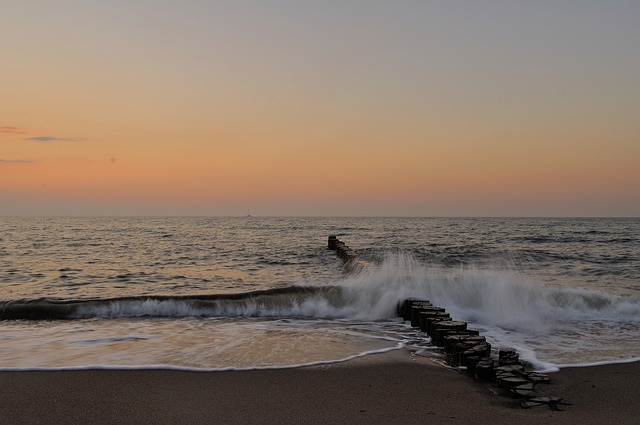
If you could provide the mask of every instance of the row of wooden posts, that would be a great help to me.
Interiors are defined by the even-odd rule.
[[[397,315],[410,322],[412,327],[418,328],[430,337],[433,344],[443,349],[450,364],[464,367],[468,375],[480,381],[487,382],[493,382],[508,395],[525,400],[520,405],[525,408],[546,405],[555,410],[562,404],[562,398],[545,396],[536,392],[536,385],[542,383],[547,384],[551,382],[548,375],[533,371],[528,364],[520,361],[518,352],[513,348],[499,349],[497,359],[492,358],[492,346],[478,330],[469,329],[466,322],[453,320],[444,308],[431,305],[430,301],[415,299],[408,299],[399,304],[397,308]]]
[[[355,260],[359,257],[358,253],[349,247],[343,242],[339,240],[336,236],[329,236],[328,241],[328,248],[332,250],[336,251],[337,256],[342,259],[346,264]]]
[[[510,374],[516,371],[524,371],[525,365],[520,362],[518,352],[513,349],[499,349],[497,363],[492,357],[492,346],[478,330],[468,328],[467,322],[454,320],[442,307],[433,306],[429,301],[413,299],[403,301],[398,305],[397,314],[405,320],[410,321],[412,327],[418,328],[429,336],[434,345],[443,349],[449,362],[454,366],[464,366],[469,375],[481,381],[492,381],[496,380],[501,387],[511,388],[528,382],[523,379],[513,379],[517,376],[506,376],[506,371]]]
[[[434,345],[443,349],[451,365],[465,368],[468,375],[482,382],[492,382],[512,396],[526,399],[521,407],[532,407],[545,404],[553,408],[562,403],[562,398],[546,397],[536,393],[535,388],[537,384],[551,382],[547,375],[532,371],[528,364],[521,362],[517,351],[511,348],[499,349],[496,358],[492,357],[492,346],[478,330],[468,328],[467,322],[454,320],[443,307],[435,306],[426,300],[416,299],[406,299],[397,306],[397,315],[410,322],[412,327],[418,328],[429,336]],[[347,264],[358,258],[358,254],[335,236],[329,236],[328,248],[335,250],[337,255]]]

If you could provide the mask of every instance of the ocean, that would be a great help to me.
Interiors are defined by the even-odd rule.
[[[440,355],[427,336],[396,317],[396,304],[408,298],[427,299],[482,332],[494,348],[514,348],[539,370],[552,371],[562,367],[635,361],[640,359],[640,218],[415,218],[131,217],[0,217],[0,370],[111,368],[169,368],[195,370],[276,368],[336,362],[374,353],[405,348],[437,359]],[[326,245],[329,235],[334,235],[360,254],[356,267],[346,267]]]

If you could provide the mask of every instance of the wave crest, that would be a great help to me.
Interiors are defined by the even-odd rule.
[[[243,293],[182,296],[144,296],[108,299],[72,300],[20,300],[0,303],[0,319],[43,319],[52,320],[92,318],[155,317],[275,317],[340,318],[370,320],[387,319],[394,316],[398,304],[409,298],[427,299],[437,305],[444,307],[457,319],[508,329],[538,330],[573,320],[626,321],[640,321],[640,301],[638,297],[613,295],[595,291],[553,286],[527,281],[514,270],[489,270],[472,267],[452,269],[421,264],[408,254],[388,255],[379,265],[368,264],[340,282],[323,286],[304,285]]]

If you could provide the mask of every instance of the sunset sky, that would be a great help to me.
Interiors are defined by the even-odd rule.
[[[640,0],[428,1],[323,0],[319,1],[2,0],[0,16],[0,215],[243,215],[250,211],[253,215],[478,216],[640,216]]]

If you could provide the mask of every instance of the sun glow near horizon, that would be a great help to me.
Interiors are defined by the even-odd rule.
[[[552,5],[527,2],[518,6],[502,2],[484,8],[470,1],[444,5],[421,3],[400,5],[358,1],[303,4],[284,2],[254,2],[249,8],[233,3],[161,5],[142,0],[128,4],[95,4],[66,0],[55,6],[45,2],[13,2],[6,8],[0,43],[13,59],[0,68],[0,214],[222,214],[241,214],[249,208],[261,215],[640,215],[640,119],[640,49],[637,45],[640,6],[623,2],[602,3],[591,1]]]

